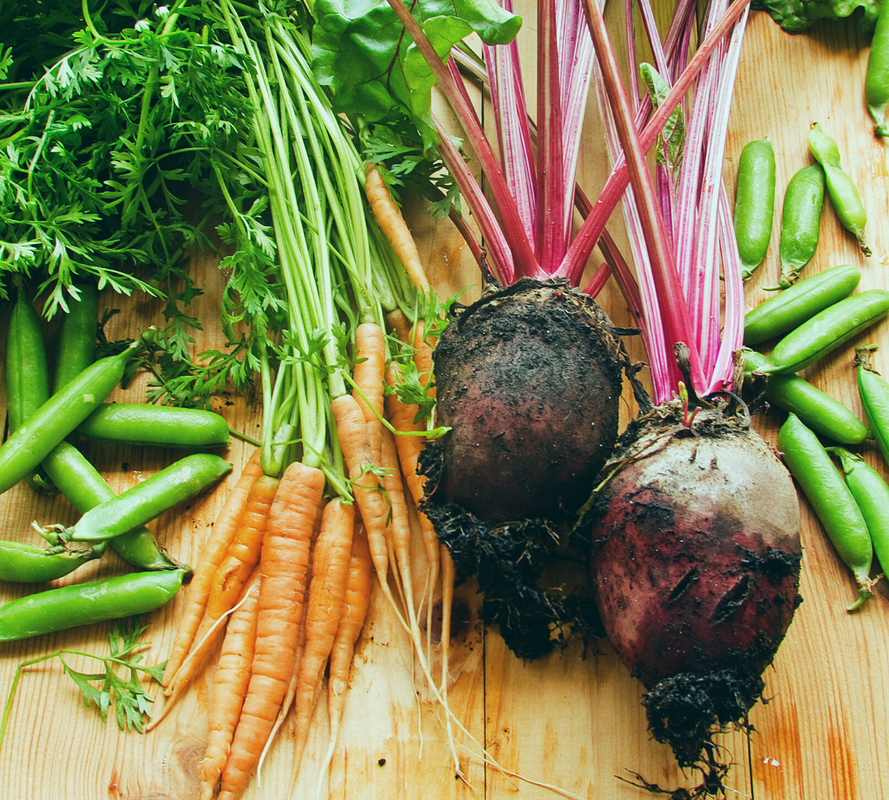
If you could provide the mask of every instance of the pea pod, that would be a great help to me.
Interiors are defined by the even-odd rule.
[[[46,353],[39,317],[21,286],[10,316],[7,341],[6,374],[8,423],[11,431],[16,431],[50,396]]]
[[[126,403],[102,403],[77,429],[78,433],[96,442],[124,445],[198,449],[228,447],[230,443],[228,424],[221,415],[208,410]]]
[[[865,74],[864,91],[867,108],[875,124],[874,131],[876,136],[883,137],[889,134],[889,127],[886,123],[886,111],[889,106],[889,9],[885,3],[881,3],[874,30]]]
[[[116,496],[90,509],[72,526],[62,531],[60,537],[62,541],[82,541],[97,542],[107,540],[144,525],[164,512],[195,496],[225,476],[232,468],[231,464],[213,454],[198,453],[187,456]]]
[[[74,584],[28,595],[8,602],[0,607],[0,641],[14,641],[104,621],[148,613],[162,606],[174,598],[183,583],[184,571],[171,570],[128,574],[93,582]]]
[[[784,194],[779,244],[781,275],[778,288],[786,288],[796,282],[801,271],[815,255],[820,238],[820,229],[825,189],[825,178],[823,169],[816,164],[799,169],[791,178]]]
[[[883,318],[889,311],[889,291],[874,289],[850,296],[821,311],[783,337],[775,346],[761,370],[766,373],[795,373],[801,371]]]
[[[843,448],[828,448],[840,461],[846,482],[852,495],[859,507],[866,522],[876,556],[884,573],[889,569],[889,487],[878,471],[857,455]]]
[[[101,550],[94,548],[73,549],[37,547],[21,542],[0,540],[0,580],[21,583],[40,583],[55,580],[69,574],[89,561],[101,556]]]
[[[839,150],[834,140],[825,134],[817,122],[811,126],[808,139],[810,151],[822,167],[824,171],[827,190],[837,216],[843,226],[857,237],[862,253],[869,257],[872,253],[865,240],[865,230],[867,219],[867,213],[857,188],[851,177],[842,169]]]
[[[78,298],[69,302],[69,311],[62,316],[55,351],[55,361],[52,384],[53,392],[57,392],[75,378],[95,360],[95,350],[98,322],[98,289],[94,283],[77,285]]]
[[[795,414],[791,414],[779,430],[778,447],[789,470],[804,493],[841,560],[851,571],[858,586],[858,598],[846,609],[852,611],[859,607],[873,595],[873,583],[869,577],[873,556],[873,548],[866,522],[845,481],[836,468],[829,454],[813,432],[803,424]]]
[[[865,345],[856,348],[857,385],[864,413],[874,437],[877,442],[884,459],[889,463],[889,384],[877,370],[873,361],[873,352],[877,350],[877,345]],[[884,567],[889,569],[889,563]]]
[[[127,362],[134,356],[140,345],[137,340],[119,354],[101,359],[83,371],[61,390],[53,395],[16,430],[0,448],[0,493],[5,492],[25,477],[37,467],[55,446],[68,436],[108,395],[122,379]]]
[[[744,342],[749,348],[789,332],[816,314],[851,294],[859,284],[861,276],[860,270],[852,265],[840,265],[808,277],[770,297],[747,313],[745,317]]]
[[[817,434],[840,444],[858,445],[870,435],[867,426],[848,408],[840,402],[797,375],[772,374],[767,377],[763,396],[773,405],[796,415],[803,423]],[[745,350],[745,369],[752,373],[766,362],[766,357],[754,351]]]
[[[83,454],[70,442],[62,441],[42,462],[43,467],[57,488],[82,515],[101,503],[117,497],[114,491]],[[184,569],[189,573],[191,569],[171,558],[164,548],[159,545],[153,533],[143,525],[110,539],[109,544],[126,561],[141,570],[172,569]]]
[[[734,212],[734,227],[742,269],[742,279],[747,281],[765,258],[771,236],[774,211],[776,176],[775,154],[770,139],[766,137],[746,143],[740,155],[738,168]]]

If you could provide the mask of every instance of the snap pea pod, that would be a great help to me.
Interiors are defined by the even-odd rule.
[[[214,454],[196,453],[183,458],[116,496],[94,507],[82,515],[75,524],[60,533],[60,541],[79,541],[98,542],[107,540],[144,525],[166,511],[198,494],[225,476],[232,468],[231,464]]]
[[[885,137],[889,132],[889,127],[886,123],[886,112],[889,105],[889,8],[886,3],[881,3],[871,42],[871,47],[868,58],[864,85],[865,99],[868,110],[875,123],[874,132],[877,137]]]
[[[861,607],[873,594],[873,583],[869,577],[873,558],[873,547],[865,519],[849,488],[832,461],[830,455],[814,433],[800,421],[796,414],[791,414],[779,430],[778,447],[788,468],[808,500],[839,557],[852,573],[858,586],[858,598],[846,608],[851,612]]]
[[[82,548],[78,549],[37,547],[24,543],[12,541],[0,540],[0,580],[21,583],[42,583],[58,579],[67,575],[89,561],[101,556],[101,550],[96,548]]]
[[[783,201],[779,245],[781,272],[778,288],[785,289],[797,281],[801,271],[815,255],[820,238],[820,229],[825,189],[825,177],[823,169],[818,165],[810,165],[797,171],[788,182]]]
[[[873,353],[878,349],[876,345],[871,344],[856,347],[857,385],[865,416],[885,461],[889,464],[889,384],[877,370],[873,361]],[[884,564],[885,569],[889,569],[889,564]]]
[[[128,574],[92,582],[74,584],[28,595],[8,602],[0,607],[0,641],[14,641],[104,621],[148,613],[162,606],[174,598],[181,586],[185,574],[181,569]]]
[[[883,318],[889,311],[889,291],[874,289],[847,297],[820,312],[784,336],[775,346],[760,370],[766,373],[795,373],[801,371]]]
[[[858,455],[850,452],[844,448],[828,448],[840,461],[846,482],[852,495],[859,507],[867,525],[876,557],[884,573],[889,569],[889,487],[878,471]]]
[[[100,504],[116,497],[115,492],[77,447],[63,440],[42,462],[43,467],[58,489],[80,513],[84,514]],[[125,560],[140,570],[183,569],[190,573],[190,568],[171,558],[165,549],[159,545],[153,533],[142,524],[109,540],[110,546]]]
[[[772,231],[776,180],[776,164],[774,151],[770,139],[766,137],[747,143],[741,151],[738,168],[733,222],[742,269],[742,280],[748,280],[765,259]]]
[[[124,445],[198,449],[228,447],[230,443],[229,430],[224,417],[209,410],[127,403],[102,403],[76,430],[82,435],[96,442]]]
[[[46,352],[39,317],[21,286],[10,316],[7,341],[6,374],[8,423],[11,432],[16,430],[50,397]]]
[[[69,301],[69,311],[62,315],[55,350],[55,363],[53,372],[52,389],[54,393],[61,389],[94,362],[98,323],[98,289],[94,283],[78,284],[78,299]]]
[[[808,427],[816,433],[840,444],[853,445],[860,444],[870,435],[867,426],[846,406],[804,379],[796,375],[771,374],[767,377],[764,389],[764,397],[773,405],[796,415]],[[754,351],[745,350],[745,370],[749,376],[767,361],[766,357]]]
[[[744,344],[751,347],[787,333],[821,311],[851,294],[860,283],[861,271],[853,265],[840,265],[808,277],[770,297],[745,315]]]
[[[824,171],[827,190],[837,216],[843,226],[857,237],[861,251],[869,257],[872,253],[865,240],[865,230],[867,219],[867,213],[857,188],[851,176],[842,169],[839,150],[834,140],[824,133],[819,123],[813,123],[810,129],[808,139],[810,152],[821,165]]]
[[[119,354],[101,359],[88,367],[62,389],[53,395],[32,414],[7,440],[0,448],[0,493],[5,492],[25,477],[37,467],[55,446],[68,436],[110,393],[121,380],[127,363],[135,354],[141,345],[137,340]]]

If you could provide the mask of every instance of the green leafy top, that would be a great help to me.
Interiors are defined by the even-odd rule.
[[[798,33],[809,29],[817,21],[823,19],[839,19],[853,16],[860,10],[858,21],[862,30],[869,32],[874,29],[880,6],[879,0],[754,0],[751,7],[755,9],[767,11],[781,28],[790,33]]]

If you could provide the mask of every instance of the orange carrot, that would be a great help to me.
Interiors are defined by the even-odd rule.
[[[196,645],[188,655],[165,691],[171,701],[180,694],[197,673],[205,661],[221,633],[220,621],[241,598],[245,583],[260,559],[262,542],[266,529],[268,514],[280,480],[263,474],[253,484],[235,536],[224,559],[215,572],[204,615],[195,637]]]
[[[295,757],[294,786],[302,754],[309,735],[311,719],[327,664],[342,616],[350,561],[355,522],[354,506],[342,502],[340,498],[334,498],[325,507],[322,518],[322,524],[312,558],[312,579],[306,615],[306,637],[299,670],[295,701]]]
[[[262,579],[260,590],[256,647],[249,684],[227,762],[221,776],[220,800],[235,800],[243,794],[268,740],[288,687],[302,618],[312,536],[325,485],[325,478],[322,470],[293,462],[284,472],[268,516],[267,530],[263,541],[260,568]]]
[[[369,162],[366,166],[366,183],[365,190],[372,211],[379,227],[386,236],[413,283],[422,292],[428,291],[429,283],[412,234],[375,164]]]
[[[435,344],[435,340],[426,336],[424,320],[418,319],[413,328],[412,343],[414,350],[414,362],[417,368],[421,385],[427,387],[432,377],[434,368],[433,355]],[[430,396],[435,398],[435,389],[434,385],[427,390]]]
[[[218,664],[208,702],[208,732],[206,752],[201,762],[201,789],[200,800],[211,800],[228,757],[234,732],[241,712],[244,696],[249,682],[256,638],[259,591],[258,580],[253,580],[243,600],[232,614],[227,625]]]
[[[195,570],[185,594],[185,601],[173,646],[164,671],[162,686],[167,687],[185,659],[200,625],[217,568],[224,558],[237,531],[253,483],[263,474],[260,462],[260,451],[256,449],[244,468],[239,479],[216,518],[210,536],[201,549]]]
[[[329,731],[329,744],[319,777],[319,795],[321,781],[329,768],[335,749],[345,709],[346,694],[355,646],[361,633],[370,603],[372,563],[366,534],[359,519],[355,526],[342,615],[332,647],[329,660],[328,705]]]

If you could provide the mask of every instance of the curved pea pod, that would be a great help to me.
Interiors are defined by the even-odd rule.
[[[796,282],[800,272],[814,256],[820,239],[820,229],[825,189],[825,177],[823,169],[818,165],[810,165],[797,171],[791,178],[786,189],[783,202],[779,244],[781,271],[779,288],[786,288]]]
[[[77,432],[94,441],[102,443],[135,446],[150,446],[187,449],[206,449],[227,447],[231,444],[227,422],[220,414],[207,410],[145,404],[113,403],[103,403],[77,428]]]
[[[889,311],[889,291],[874,289],[850,296],[823,310],[784,336],[774,347],[761,371],[768,373],[795,373],[801,371],[883,318]]]
[[[770,297],[745,315],[744,344],[751,347],[787,333],[821,311],[848,296],[857,288],[861,277],[861,271],[853,265],[840,265],[808,277]]]
[[[864,91],[867,108],[875,123],[874,131],[876,136],[883,137],[889,134],[889,127],[886,123],[886,111],[889,106],[889,8],[886,3],[881,3],[873,35],[865,74]]]
[[[90,509],[73,525],[60,533],[61,541],[78,541],[99,542],[113,538],[144,525],[166,511],[195,496],[214,484],[231,471],[232,465],[214,454],[196,453],[181,459],[120,494]]]
[[[865,416],[885,461],[889,464],[889,384],[877,370],[873,361],[873,353],[878,349],[876,345],[865,345],[856,348],[857,384]],[[889,570],[889,563],[884,566]]]
[[[122,379],[126,365],[141,345],[137,340],[121,353],[96,361],[39,407],[0,447],[0,493],[7,491],[37,467],[55,446],[68,436],[106,398]]]
[[[738,169],[734,213],[734,228],[742,269],[742,277],[746,282],[765,259],[772,231],[776,181],[776,168],[775,155],[770,139],[766,137],[746,143],[740,155]]]
[[[841,444],[858,445],[870,436],[867,426],[848,408],[840,402],[797,375],[772,374],[766,377],[764,396],[772,405],[794,414],[809,428],[819,435]],[[753,372],[766,362],[766,357],[754,351],[745,351],[745,370]]]
[[[42,461],[42,466],[60,492],[64,495],[77,511],[83,514],[101,503],[116,498],[116,493],[81,452],[67,441],[63,441]],[[181,569],[191,572],[190,568],[171,558],[165,549],[160,546],[152,532],[143,525],[110,539],[109,544],[121,557],[140,570]]]
[[[857,188],[851,177],[842,169],[839,150],[834,140],[825,134],[818,123],[813,123],[810,129],[808,138],[810,152],[823,168],[827,190],[833,207],[842,225],[857,237],[862,253],[869,257],[872,253],[865,240],[865,230],[867,219],[867,213]]]
[[[858,586],[858,598],[846,609],[851,611],[860,607],[873,593],[873,583],[869,576],[873,558],[873,547],[866,522],[846,482],[837,469],[826,449],[811,430],[803,424],[795,414],[791,414],[779,430],[778,447],[789,470],[802,490],[843,563],[850,569]]]
[[[8,602],[0,607],[0,641],[14,641],[99,622],[148,613],[157,609],[173,599],[181,587],[184,576],[184,571],[172,570],[128,574],[94,582],[74,584],[28,595]]]
[[[77,549],[37,547],[24,543],[0,540],[0,580],[23,583],[40,583],[55,580],[69,574],[88,561],[100,557],[102,551],[93,548]]]
[[[879,472],[858,455],[838,447],[829,449],[839,460],[849,489],[860,509],[867,525],[876,557],[884,573],[889,569],[889,487]]]

